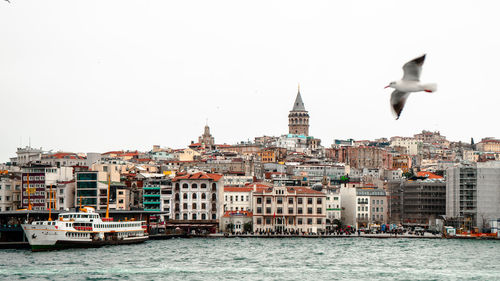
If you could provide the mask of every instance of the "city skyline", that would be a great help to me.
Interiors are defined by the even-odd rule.
[[[410,136],[423,130],[439,131],[450,140],[469,142],[472,136],[477,143],[482,137],[499,137],[499,129],[489,126],[488,120],[496,120],[495,108],[500,98],[494,93],[500,40],[492,36],[499,21],[494,14],[496,2],[471,7],[464,2],[454,2],[454,12],[449,14],[449,4],[428,2],[414,5],[388,1],[375,3],[363,2],[358,4],[321,2],[305,5],[295,2],[256,2],[252,5],[242,5],[230,2],[198,3],[194,9],[186,4],[151,2],[139,6],[132,2],[85,3],[14,1],[2,3],[0,11],[0,33],[5,40],[0,53],[0,92],[3,101],[0,106],[4,116],[0,163],[15,155],[16,147],[26,146],[30,137],[32,147],[75,152],[101,152],[117,149],[149,149],[155,144],[171,147],[185,147],[199,136],[207,119],[216,143],[234,143],[264,135],[276,136],[287,133],[287,118],[300,82],[303,101],[310,115],[310,134],[327,146],[335,139],[371,139],[394,136]],[[390,91],[382,88],[391,80],[402,75],[401,64],[423,53],[428,53],[421,80],[438,82],[437,93],[411,95],[401,120],[395,121],[389,109]],[[414,16],[419,20],[408,22],[405,18]],[[404,16],[398,10],[408,10]],[[115,21],[108,21],[111,13]]]

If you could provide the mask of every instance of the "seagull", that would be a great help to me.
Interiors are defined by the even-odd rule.
[[[403,67],[404,75],[402,79],[398,81],[394,81],[384,88],[390,87],[395,89],[392,93],[390,101],[391,106],[394,114],[397,120],[398,120],[404,107],[405,103],[411,92],[418,92],[423,91],[431,93],[437,91],[437,85],[434,83],[425,84],[421,84],[419,80],[426,54],[425,54],[406,63]]]

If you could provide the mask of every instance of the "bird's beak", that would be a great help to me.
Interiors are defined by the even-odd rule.
[[[389,85],[388,85],[383,88],[385,89],[389,87],[391,86]]]

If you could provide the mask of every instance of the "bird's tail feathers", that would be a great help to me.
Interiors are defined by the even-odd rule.
[[[437,91],[437,84],[435,83],[427,83],[429,84],[424,84],[423,87],[426,92],[433,92]]]

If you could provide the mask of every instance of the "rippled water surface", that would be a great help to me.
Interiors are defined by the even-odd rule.
[[[284,239],[241,238],[229,239],[177,239],[158,241],[151,241],[138,245],[112,246],[95,249],[74,249],[58,251],[33,253],[27,250],[0,250],[0,276],[1,280],[26,279],[49,280],[157,280],[161,279],[180,280],[320,280],[343,279],[372,280],[376,279],[435,280],[491,280],[500,279],[500,241],[421,239],[376,239],[356,238],[326,239],[290,238]]]

